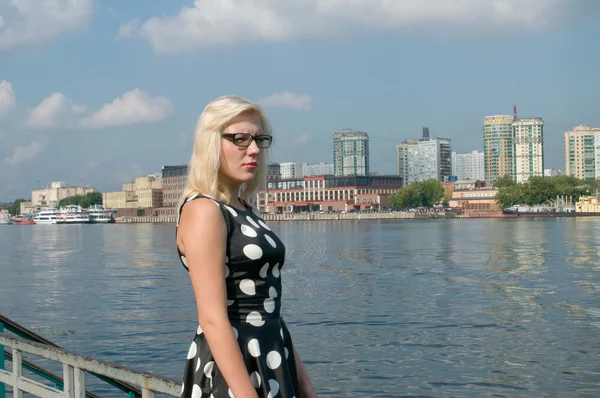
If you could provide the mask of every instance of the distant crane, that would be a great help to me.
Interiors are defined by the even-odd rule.
[[[517,109],[515,104],[513,107],[513,119],[516,120],[517,118]]]

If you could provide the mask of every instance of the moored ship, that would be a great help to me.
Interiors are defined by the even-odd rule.
[[[115,223],[114,215],[113,211],[109,209],[106,209],[99,205],[94,205],[88,209],[90,218],[90,223]]]
[[[57,220],[58,211],[55,209],[49,209],[45,210],[42,210],[33,216],[33,220],[35,223],[40,225],[55,224],[57,223],[56,218]]]
[[[4,225],[11,224],[12,222],[8,212],[6,211],[1,211],[0,214],[0,225]]]
[[[90,223],[90,218],[88,210],[81,207],[77,205],[72,205],[61,208],[61,209],[56,217],[56,224],[85,224]]]

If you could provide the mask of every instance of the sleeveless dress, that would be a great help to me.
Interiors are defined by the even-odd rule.
[[[227,295],[228,316],[239,345],[248,374],[260,398],[299,398],[299,389],[292,340],[281,314],[281,302],[282,288],[280,271],[285,260],[285,247],[281,241],[248,205],[245,210],[236,209],[206,195],[197,194],[189,197],[179,210],[178,224],[184,206],[192,200],[203,198],[210,200],[221,209],[227,228],[226,257],[224,267]],[[214,360],[201,327],[199,325],[188,352],[184,372],[181,398],[235,398]],[[177,246],[178,253],[184,267],[188,269],[187,260]]]

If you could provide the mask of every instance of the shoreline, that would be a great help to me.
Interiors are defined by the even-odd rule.
[[[387,212],[365,213],[348,213],[344,214],[340,213],[326,214],[313,213],[295,214],[266,214],[261,217],[266,221],[342,221],[347,220],[351,221],[370,220],[386,220],[390,219],[405,220],[448,219],[465,219],[498,218],[506,219],[529,218],[567,218],[590,217],[600,217],[600,213],[557,213],[523,214],[519,215],[515,214],[506,215],[499,211],[485,212],[475,211],[467,212]],[[147,216],[145,217],[122,217],[117,220],[117,224],[145,223],[176,223],[176,216]]]

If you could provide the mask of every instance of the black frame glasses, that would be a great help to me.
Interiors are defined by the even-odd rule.
[[[269,148],[272,143],[272,136],[265,134],[261,134],[254,136],[250,134],[246,133],[232,133],[230,134],[221,134],[223,138],[224,138],[235,144],[237,146],[243,148],[247,148],[251,145],[252,141],[255,141],[258,147],[264,149]]]

